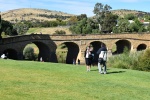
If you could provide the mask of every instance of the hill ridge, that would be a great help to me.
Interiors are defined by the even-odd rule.
[[[36,20],[43,21],[48,20],[48,21],[52,20],[56,20],[56,18],[63,18],[63,20],[65,20],[72,16],[76,16],[75,15],[66,13],[60,11],[56,11],[44,9],[34,8],[22,8],[18,9],[15,9],[4,12],[2,12],[2,19],[9,21],[13,23],[18,22],[16,21],[29,20],[33,20],[31,21]]]
[[[33,21],[46,21],[57,20],[55,19],[59,18],[63,20],[68,20],[68,18],[70,18],[72,16],[77,16],[77,15],[65,13],[65,12],[58,11],[45,9],[37,8],[20,8],[18,9],[9,10],[5,12],[3,12],[1,13],[2,17],[2,19],[9,21],[13,23],[19,22],[20,21],[24,20],[28,21],[27,20],[35,22]],[[116,10],[111,10],[112,13],[122,17],[128,14],[133,14],[137,16],[142,16],[142,17],[147,14],[150,15],[150,12],[139,11],[137,10],[122,9],[118,9]]]
[[[137,16],[142,16],[142,17],[147,14],[150,15],[150,12],[141,11],[137,10],[123,9],[116,9],[118,10],[113,10],[111,11],[112,13],[122,17],[128,14],[133,14]]]

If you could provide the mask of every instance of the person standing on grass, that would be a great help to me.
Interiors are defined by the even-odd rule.
[[[78,59],[78,65],[80,65],[80,59]]]
[[[43,58],[41,56],[40,58],[40,62],[43,62]]]
[[[102,42],[101,47],[97,52],[97,54],[100,56],[98,57],[103,59],[102,63],[98,62],[98,67],[100,75],[101,74],[106,74],[107,73],[106,69],[107,70],[106,64],[107,56],[107,50],[105,44],[103,44]],[[102,67],[103,67],[103,68],[102,69]]]
[[[91,60],[90,56],[91,54],[90,47],[89,45],[86,49],[84,57],[85,57],[86,66],[87,72],[90,71],[91,65]]]
[[[94,56],[93,47],[90,47],[90,53],[91,51],[90,57],[91,61],[91,65],[94,66]]]
[[[2,53],[1,58],[6,59],[7,59],[7,57],[4,53],[3,55]]]
[[[73,65],[76,65],[76,61],[74,57],[73,60]]]

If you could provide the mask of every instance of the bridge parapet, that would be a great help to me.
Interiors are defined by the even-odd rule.
[[[5,38],[4,37],[1,41],[3,42],[0,42],[4,44],[17,42],[27,41],[32,40],[30,41],[35,40],[51,40],[49,35],[43,35],[39,34],[41,35],[37,34],[32,34],[30,35],[25,35],[13,36]]]
[[[50,35],[51,39],[54,40],[88,40],[103,39],[101,40],[108,39],[137,39],[141,40],[139,39],[146,40],[150,40],[150,34],[145,33],[147,34],[96,34],[92,35],[94,34],[82,35]]]

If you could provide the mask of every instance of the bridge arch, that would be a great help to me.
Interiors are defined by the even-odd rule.
[[[18,54],[16,50],[11,48],[9,48],[3,51],[5,52],[3,52],[7,57],[9,59],[17,60],[18,58]]]
[[[124,48],[127,47],[130,52],[131,48],[131,42],[127,40],[123,40],[125,39],[121,40],[118,40],[116,43],[116,51],[112,53],[114,54],[118,54],[123,53]]]
[[[36,45],[38,47],[39,51],[38,58],[39,61],[42,56],[43,61],[47,62],[50,61],[50,54],[51,56],[50,52],[51,52],[49,47],[47,47],[49,46],[44,43],[39,41],[31,41],[33,42],[29,42],[25,44],[23,48],[25,48],[27,45],[32,43]]]
[[[58,45],[65,45],[65,46],[67,49],[66,54],[67,52],[66,56],[66,60],[65,60],[67,64],[72,64],[73,62],[73,58],[76,62],[79,52],[79,47],[76,43],[72,42],[64,42]]]
[[[140,43],[137,47],[137,51],[145,50],[147,47],[147,45],[143,43],[141,45]]]

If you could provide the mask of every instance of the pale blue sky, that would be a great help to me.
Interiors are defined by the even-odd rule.
[[[94,15],[93,12],[94,7],[96,3],[101,3],[105,5],[106,4],[110,5],[112,8],[112,10],[122,9],[137,10],[148,12],[150,12],[150,0],[0,0],[0,11],[3,12],[10,10],[21,8],[34,8],[45,9],[59,11],[66,12],[66,13],[78,15],[83,14],[87,14],[89,17]]]

